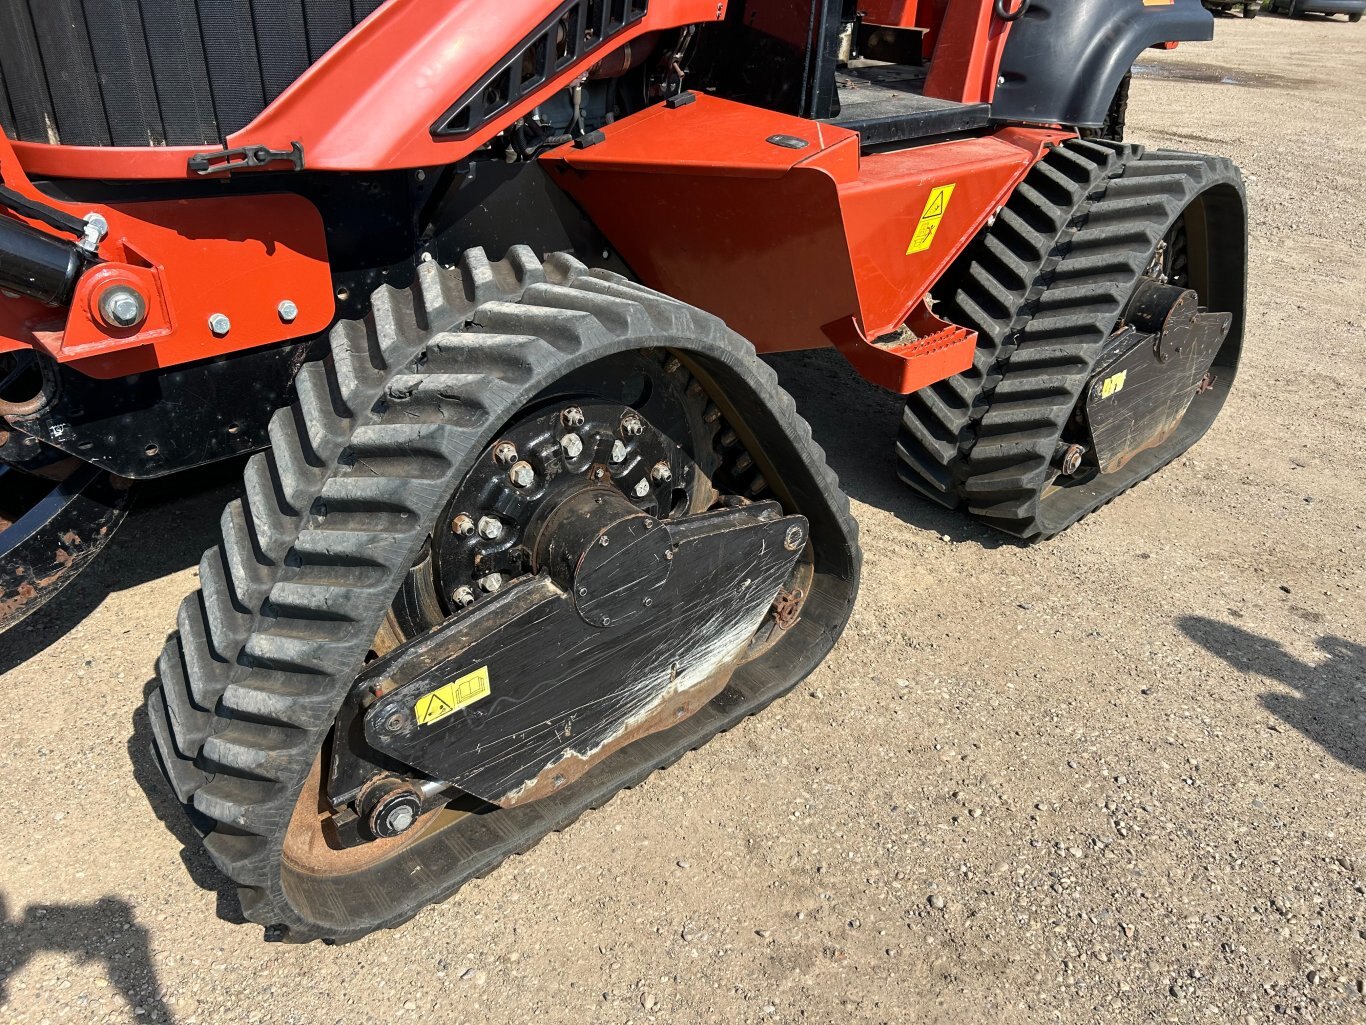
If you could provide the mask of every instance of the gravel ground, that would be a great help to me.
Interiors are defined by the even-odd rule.
[[[918,501],[893,479],[897,402],[863,384],[827,353],[786,358],[778,365],[855,501],[867,550],[865,589],[853,625],[831,659],[788,699],[399,930],[345,947],[266,945],[194,844],[149,761],[140,700],[157,653],[233,485],[226,474],[200,475],[144,503],[105,560],[52,607],[0,641],[0,808],[0,1020],[8,1022],[789,1022],[950,1023],[1366,1021],[1366,787],[1366,600],[1362,568],[1366,409],[1358,364],[1363,330],[1366,33],[1358,26],[1267,17],[1222,20],[1219,42],[1146,57],[1132,97],[1132,138],[1230,154],[1246,168],[1254,211],[1250,339],[1241,383],[1220,423],[1192,454],[1053,543],[1022,549]]]

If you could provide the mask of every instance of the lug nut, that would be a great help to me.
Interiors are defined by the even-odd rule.
[[[572,406],[563,410],[561,414],[561,421],[566,428],[572,429],[583,425],[585,421],[584,413],[580,407]]]
[[[509,466],[517,462],[519,458],[518,452],[516,448],[512,443],[506,442],[502,442],[495,446],[493,454],[496,462],[503,466]]]
[[[523,461],[518,461],[510,468],[508,478],[515,487],[523,489],[531,487],[535,482],[536,478],[534,470],[530,463]]]
[[[467,608],[476,602],[477,597],[472,587],[467,586],[463,586],[456,589],[451,596],[453,602],[460,608]]]
[[[138,291],[128,285],[115,285],[106,289],[99,297],[98,304],[100,315],[110,326],[127,329],[142,323],[146,316],[146,301]]]
[[[569,459],[575,459],[582,453],[584,448],[582,440],[577,434],[567,434],[560,439],[561,448]]]
[[[481,578],[478,581],[480,588],[487,593],[491,593],[496,591],[503,586],[503,576],[499,573],[491,573]]]
[[[634,414],[629,414],[621,420],[621,430],[625,435],[634,437],[639,436],[644,433],[644,424],[640,417]]]
[[[224,337],[231,331],[231,321],[225,314],[218,313],[213,315],[209,318],[208,325],[211,332],[215,337]]]
[[[504,534],[504,524],[495,517],[483,516],[478,523],[478,532],[485,540],[496,541]]]
[[[654,465],[651,471],[651,478],[658,483],[665,483],[672,480],[673,475],[672,470],[667,462],[661,461]]]
[[[462,513],[452,520],[452,531],[459,536],[467,538],[473,536],[476,530],[475,524],[471,517]]]
[[[615,464],[623,462],[627,457],[627,450],[625,444],[619,440],[614,440],[610,454],[610,461]]]
[[[644,498],[649,494],[651,489],[649,482],[646,478],[643,478],[634,486],[633,491],[634,496],[638,498]]]
[[[277,308],[277,313],[281,321],[286,324],[293,323],[299,315],[299,311],[296,303],[291,300],[287,299],[280,302]]]

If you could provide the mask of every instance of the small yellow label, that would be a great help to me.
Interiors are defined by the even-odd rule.
[[[932,190],[919,223],[907,251],[907,255],[924,252],[930,249],[934,242],[941,223],[956,187],[956,183],[937,187]]]
[[[489,672],[486,665],[419,698],[414,707],[414,714],[419,727],[432,724],[488,696],[491,692]]]
[[[1125,386],[1127,375],[1127,371],[1123,371],[1106,379],[1102,384],[1101,397],[1108,398],[1122,390]]]

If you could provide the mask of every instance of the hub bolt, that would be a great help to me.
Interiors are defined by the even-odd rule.
[[[392,838],[405,832],[414,825],[421,813],[422,801],[421,796],[413,785],[395,780],[387,780],[375,784],[363,793],[360,805],[371,834],[378,839]]]
[[[803,542],[803,531],[798,525],[790,526],[785,535],[784,546],[789,551],[797,551],[801,546]]]
[[[615,464],[625,461],[627,454],[627,449],[623,442],[616,439],[613,443],[610,454],[610,461]]]
[[[476,602],[477,597],[472,587],[467,586],[463,586],[456,589],[452,594],[452,600],[459,608],[467,608]]]
[[[481,578],[478,582],[480,587],[487,593],[491,593],[497,590],[503,586],[503,576],[499,573],[491,573]]]
[[[582,454],[584,446],[581,438],[578,435],[570,433],[563,436],[559,442],[567,458],[574,459]]]
[[[494,517],[484,516],[478,521],[478,532],[485,540],[496,541],[502,537],[504,532],[504,525],[500,520]]]
[[[536,476],[532,465],[525,461],[518,461],[510,468],[508,478],[515,487],[523,489],[531,487],[536,482]]]
[[[135,327],[145,319],[147,311],[145,299],[138,291],[128,285],[115,285],[103,291],[98,300],[99,311],[103,319],[111,326],[125,329]]]
[[[658,483],[665,483],[671,481],[673,476],[672,470],[667,462],[661,461],[654,465],[651,471],[651,478]]]
[[[634,486],[633,491],[634,496],[638,498],[645,498],[650,492],[650,486],[649,482],[646,478],[643,478]]]
[[[579,427],[583,425],[585,421],[584,413],[580,407],[572,406],[563,410],[561,414],[561,421],[565,427],[571,429]]]
[[[453,519],[452,524],[452,531],[459,536],[467,538],[473,536],[476,530],[475,524],[471,517],[465,514],[460,514]]]
[[[1084,447],[1076,444],[1064,446],[1057,458],[1057,465],[1063,475],[1071,476],[1079,470],[1086,451]]]
[[[503,466],[509,466],[517,462],[519,458],[518,452],[516,448],[512,443],[506,442],[502,442],[495,446],[493,454],[496,462]]]
[[[621,430],[626,436],[635,437],[642,435],[644,432],[644,424],[640,417],[634,414],[628,414],[621,420]]]

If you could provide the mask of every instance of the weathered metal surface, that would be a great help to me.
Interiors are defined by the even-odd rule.
[[[1116,338],[1110,352],[1100,360],[1086,392],[1085,413],[1093,453],[1102,472],[1113,473],[1141,453],[1162,444],[1176,430],[1195,396],[1207,387],[1212,364],[1233,325],[1230,313],[1209,313],[1200,307],[1196,292],[1147,281],[1139,287],[1125,317],[1132,327]]]
[[[804,517],[782,517],[777,503],[762,503],[658,524],[652,529],[668,535],[668,548],[641,552],[646,559],[673,555],[667,578],[638,593],[642,614],[598,627],[586,624],[575,605],[576,583],[565,589],[547,575],[523,578],[445,626],[373,663],[360,683],[380,686],[384,694],[364,715],[365,739],[380,753],[505,808],[551,794],[624,745],[690,717],[722,690],[789,579],[801,552],[784,544],[794,526],[805,538],[808,527]],[[423,701],[446,685],[485,673],[487,694],[425,723]]]
[[[127,513],[130,494],[126,483],[93,466],[78,464],[57,484],[27,475],[10,467],[0,466],[0,632],[8,629],[45,604],[82,571],[109,541]]]

